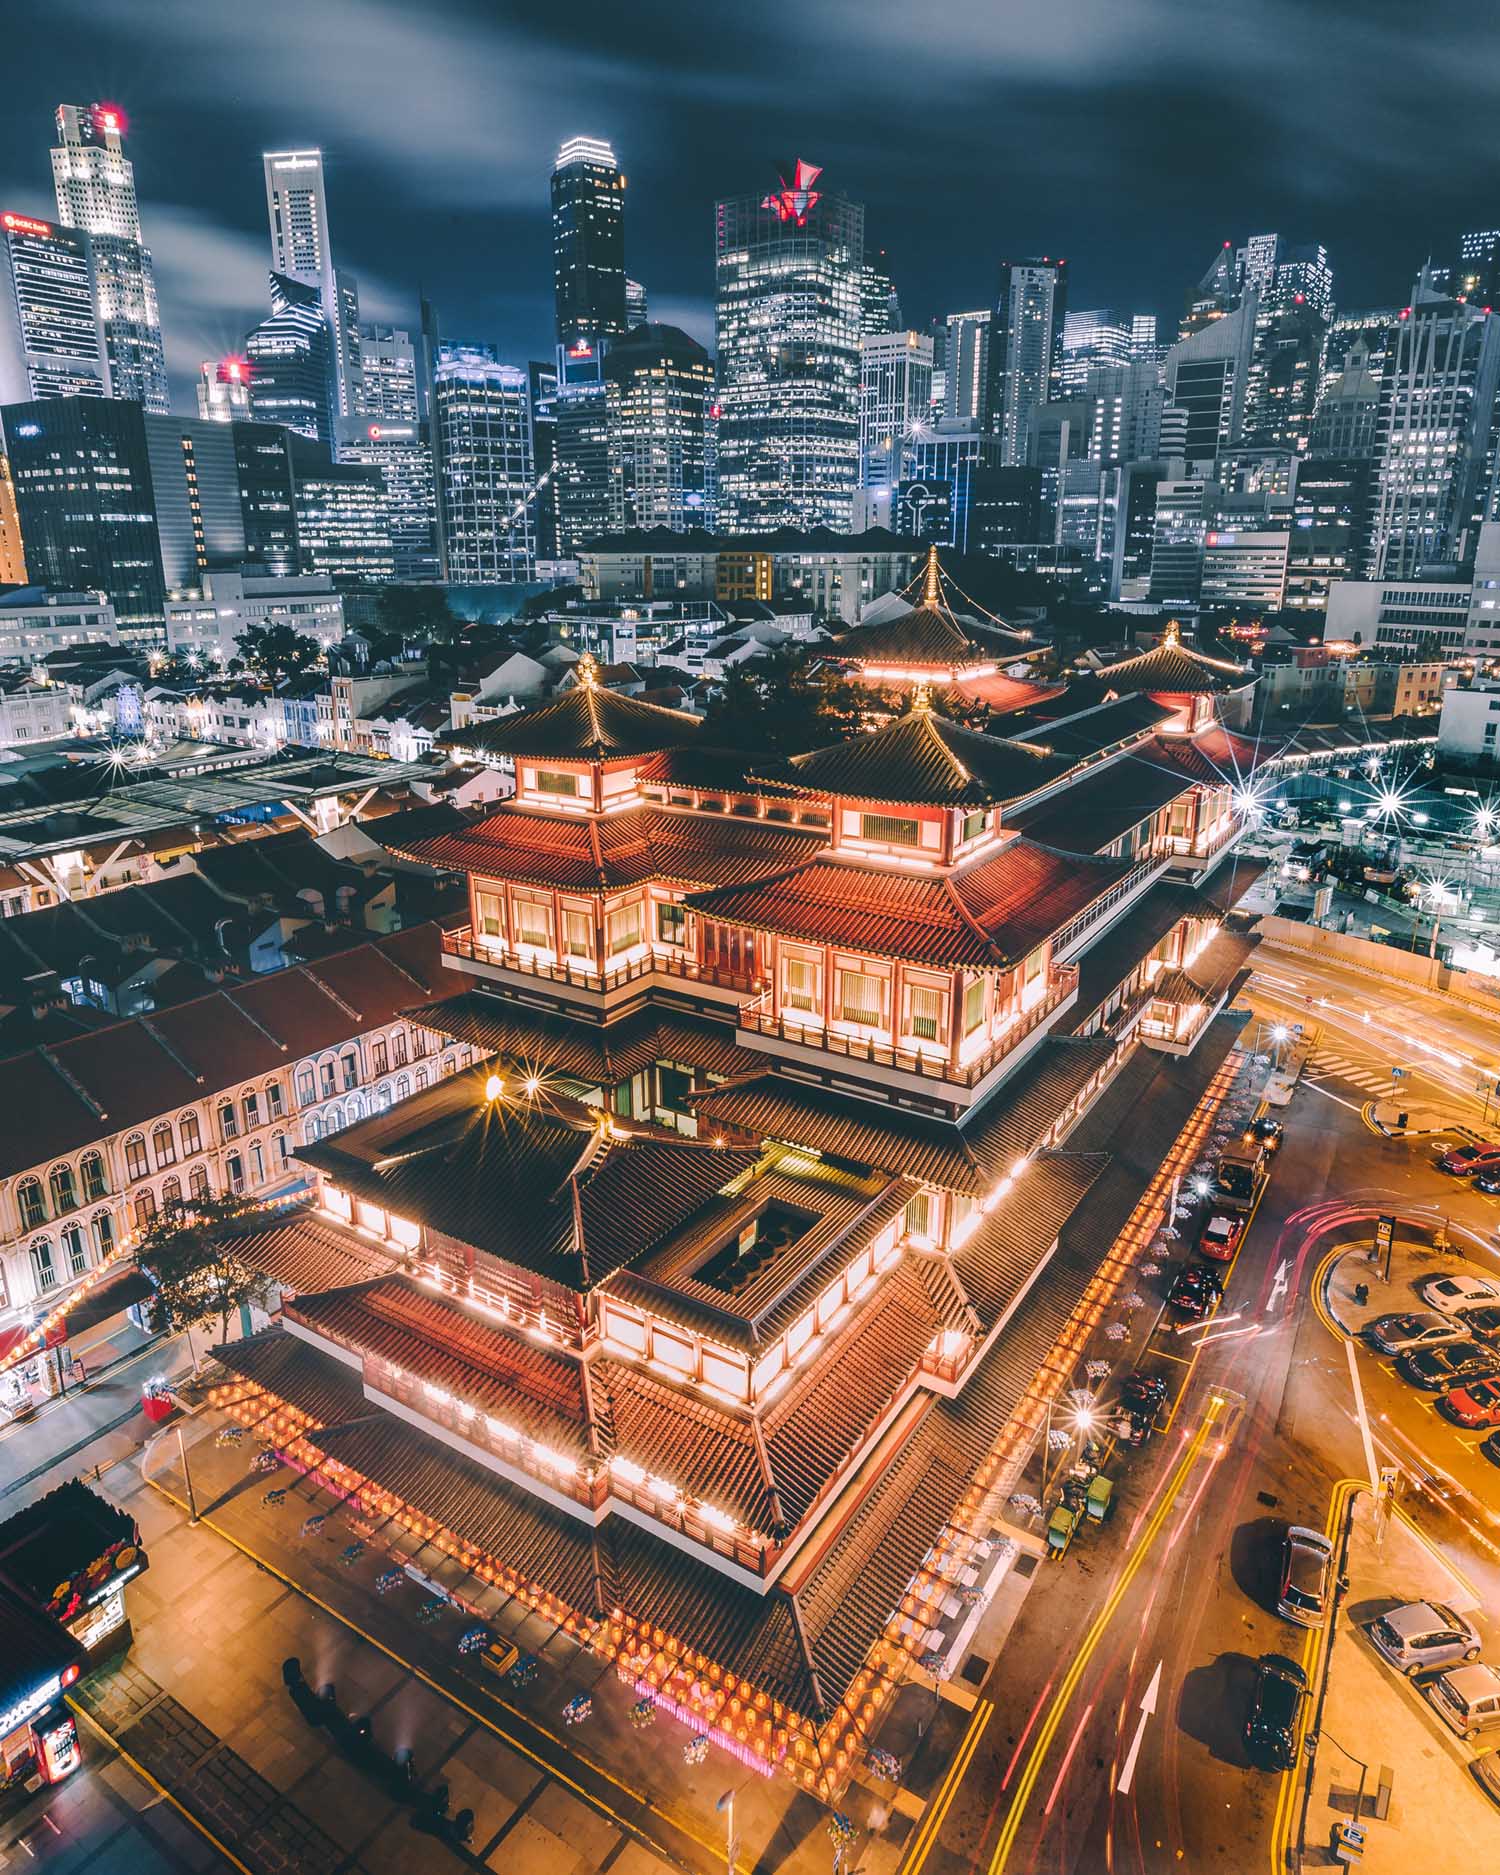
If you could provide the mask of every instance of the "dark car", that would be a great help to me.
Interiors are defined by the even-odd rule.
[[[1461,1318],[1464,1329],[1474,1338],[1488,1342],[1500,1341],[1500,1305],[1491,1304],[1465,1311]]]
[[[1206,1264],[1195,1264],[1182,1269],[1169,1290],[1168,1303],[1176,1310],[1192,1319],[1201,1319],[1212,1315],[1222,1298],[1223,1284],[1217,1273]]]
[[[1500,1431],[1492,1433],[1480,1443],[1478,1450],[1493,1464],[1500,1466]]]
[[[1246,1127],[1243,1137],[1247,1143],[1258,1142],[1267,1155],[1274,1156],[1280,1149],[1284,1139],[1284,1127],[1282,1122],[1267,1114],[1260,1117]]]
[[[1494,1166],[1478,1173],[1472,1181],[1474,1189],[1488,1195],[1500,1195],[1500,1166]]]
[[[1246,1746],[1258,1764],[1282,1771],[1295,1764],[1297,1747],[1296,1730],[1301,1705],[1307,1694],[1307,1677],[1301,1665],[1283,1656],[1268,1653],[1258,1662],[1256,1682],[1245,1730]]]
[[[1461,1341],[1445,1346],[1428,1348],[1403,1355],[1397,1363],[1398,1371],[1412,1384],[1429,1391],[1446,1390],[1471,1380],[1486,1378],[1500,1372],[1500,1350],[1474,1341]]]
[[[1438,1411],[1454,1423],[1467,1428],[1500,1428],[1500,1380],[1480,1378],[1454,1389],[1438,1402]]]

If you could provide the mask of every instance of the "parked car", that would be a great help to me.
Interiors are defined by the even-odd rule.
[[[1500,1304],[1500,1285],[1488,1279],[1464,1274],[1445,1274],[1425,1278],[1416,1287],[1424,1303],[1445,1315],[1461,1315],[1473,1308]]]
[[[1245,1742],[1253,1758],[1272,1769],[1289,1769],[1295,1762],[1297,1745],[1296,1730],[1300,1708],[1307,1695],[1307,1676],[1298,1662],[1270,1653],[1259,1660],[1254,1692],[1245,1730]]]
[[[1500,1145],[1482,1142],[1474,1142],[1447,1149],[1439,1154],[1435,1162],[1436,1169],[1457,1176],[1471,1176],[1476,1173],[1500,1166]]]
[[[1472,1761],[1470,1768],[1481,1788],[1492,1801],[1500,1806],[1500,1751],[1491,1750]]]
[[[1192,1319],[1203,1319],[1212,1315],[1222,1298],[1223,1284],[1216,1272],[1206,1264],[1193,1264],[1182,1269],[1171,1286],[1168,1297],[1170,1306]]]
[[[1500,1729],[1500,1671],[1488,1664],[1475,1662],[1445,1671],[1423,1686],[1422,1691],[1437,1713],[1453,1731],[1468,1739]]]
[[[1334,1545],[1322,1532],[1303,1526],[1288,1527],[1284,1543],[1277,1606],[1277,1613],[1302,1626],[1315,1627],[1322,1623],[1326,1611]]]
[[[1200,1234],[1198,1245],[1199,1253],[1218,1262],[1231,1262],[1242,1240],[1247,1220],[1242,1214],[1213,1210],[1207,1215]]]
[[[1473,1180],[1473,1188],[1487,1195],[1500,1195],[1500,1167],[1491,1167],[1477,1174]]]
[[[1500,1341],[1500,1304],[1487,1304],[1464,1311],[1461,1319],[1463,1327],[1467,1334],[1485,1341]]]
[[[1492,1433],[1479,1444],[1478,1451],[1492,1463],[1500,1467],[1500,1430]]]
[[[1468,1428],[1485,1428],[1500,1427],[1500,1380],[1480,1378],[1452,1390],[1437,1402],[1439,1412],[1456,1424]]]
[[[1466,1328],[1456,1321],[1428,1312],[1405,1311],[1382,1315],[1365,1324],[1362,1333],[1375,1349],[1383,1353],[1398,1354],[1415,1349],[1443,1345],[1468,1338]]]
[[[1398,1606],[1369,1625],[1367,1633],[1376,1650],[1391,1664],[1409,1676],[1423,1669],[1476,1660],[1481,1650],[1480,1636],[1470,1621],[1443,1604],[1416,1602]]]
[[[1397,1363],[1399,1373],[1412,1384],[1428,1391],[1446,1390],[1475,1379],[1486,1378],[1500,1372],[1500,1350],[1474,1341],[1464,1340],[1444,1346],[1433,1347],[1403,1354]]]
[[[1284,1140],[1284,1123],[1268,1114],[1255,1120],[1245,1129],[1243,1137],[1247,1144],[1259,1143],[1267,1155],[1273,1156],[1279,1151]]]

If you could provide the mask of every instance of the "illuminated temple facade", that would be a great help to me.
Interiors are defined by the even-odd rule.
[[[1035,687],[1038,708],[983,735],[947,719],[917,686],[904,713],[831,749],[766,763],[707,746],[698,720],[603,689],[589,668],[559,701],[476,729],[485,758],[514,765],[515,797],[477,823],[412,845],[409,858],[468,876],[470,921],[444,938],[454,991],[412,1019],[484,1052],[483,1064],[299,1153],[319,1181],[315,1208],[264,1226],[246,1248],[284,1283],[280,1327],[220,1352],[235,1374],[218,1398],[249,1421],[269,1411],[322,1476],[445,1548],[478,1579],[519,1595],[617,1661],[626,1677],[761,1770],[782,1765],[824,1797],[839,1789],[893,1689],[929,1648],[957,1582],[985,1555],[1026,1451],[1017,1416],[1069,1314],[1067,1292],[1046,1285],[1063,1232],[1106,1168],[1107,1154],[1069,1148],[1069,1134],[1137,1048],[1191,1051],[1226,1000],[1244,957],[1208,889],[1236,834],[1231,781],[1248,753],[1216,715],[1233,675],[1171,642],[1130,662],[1103,696]]]

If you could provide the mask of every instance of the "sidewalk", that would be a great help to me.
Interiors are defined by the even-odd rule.
[[[1441,1108],[1414,1097],[1410,1099],[1382,1098],[1369,1102],[1364,1109],[1365,1116],[1376,1129],[1392,1139],[1430,1138],[1434,1136],[1449,1136],[1458,1141],[1477,1137],[1472,1120],[1461,1120]],[[1398,1125],[1402,1115],[1406,1116],[1406,1126]]]
[[[1389,1281],[1384,1275],[1385,1261],[1371,1262],[1369,1248],[1374,1228],[1371,1222],[1362,1240],[1343,1244],[1324,1281],[1324,1297],[1329,1315],[1344,1334],[1356,1335],[1374,1318],[1401,1310],[1420,1310],[1424,1307],[1415,1287],[1421,1280],[1468,1267],[1460,1258],[1436,1253],[1429,1245],[1412,1242],[1416,1226],[1401,1224],[1391,1253]],[[1361,1286],[1367,1291],[1364,1301],[1358,1300],[1354,1291]]]
[[[1370,1496],[1363,1492],[1356,1500],[1348,1557],[1349,1592],[1341,1602],[1311,1778],[1301,1865],[1308,1868],[1339,1866],[1329,1847],[1334,1821],[1353,1817],[1362,1763],[1366,1765],[1364,1816],[1368,1835],[1361,1867],[1376,1875],[1468,1875],[1493,1863],[1500,1844],[1500,1812],[1477,1786],[1467,1765],[1495,1741],[1467,1744],[1446,1730],[1418,1689],[1378,1656],[1362,1630],[1390,1608],[1408,1599],[1435,1599],[1464,1610],[1472,1598],[1398,1516],[1380,1533]],[[1390,1809],[1384,1820],[1373,1815],[1382,1765],[1393,1771]]]

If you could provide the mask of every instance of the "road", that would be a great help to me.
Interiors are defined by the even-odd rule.
[[[1304,1658],[1314,1682],[1322,1675],[1324,1639],[1275,1615],[1276,1573],[1287,1522],[1333,1529],[1367,1470],[1341,1329],[1318,1296],[1339,1246],[1368,1243],[1375,1215],[1386,1212],[1470,1230],[1477,1258],[1500,1209],[1434,1172],[1422,1143],[1383,1140],[1360,1115],[1369,1091],[1328,1069],[1293,1098],[1285,1145],[1212,1322],[1178,1335],[1169,1323],[1153,1337],[1152,1365],[1173,1378],[1173,1420],[1152,1449],[1112,1462],[1120,1504],[1111,1525],[1082,1534],[1062,1562],[1046,1563],[982,1692],[996,1709],[926,1848],[907,1854],[903,1873],[1155,1875],[1158,1870],[1280,1869],[1301,1816],[1293,1778],[1252,1767],[1241,1736],[1258,1656],[1271,1651]],[[1453,1598],[1500,1611],[1496,1473],[1473,1449],[1480,1435],[1458,1433],[1386,1366],[1359,1356],[1378,1462],[1404,1468],[1400,1501],[1433,1548],[1457,1566]],[[1480,1020],[1393,987],[1372,1009],[1371,982],[1270,954],[1251,983],[1257,1014],[1281,1020],[1310,994],[1351,1075],[1383,1072],[1395,1037],[1422,1069],[1433,1102],[1461,1095],[1465,1063],[1482,1061],[1490,1044]],[[1500,1657],[1500,1625],[1479,1614],[1489,1659]]]

